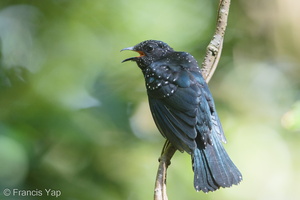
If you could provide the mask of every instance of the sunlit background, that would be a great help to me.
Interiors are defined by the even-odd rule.
[[[0,199],[8,200],[23,199],[19,195],[6,197],[2,194],[5,189],[38,190],[52,189],[62,191],[59,199],[74,200],[131,200],[152,199],[158,160],[164,140],[155,127],[149,109],[142,74],[134,63],[120,63],[123,59],[133,56],[132,52],[118,52],[123,48],[132,46],[146,39],[158,39],[166,42],[176,50],[191,52],[201,64],[207,46],[213,34],[218,4],[218,0],[153,0],[149,1],[117,0],[86,1],[62,0],[1,0],[0,7]],[[222,57],[218,69],[209,84],[228,140],[225,146],[231,157],[243,174],[244,180],[240,185],[206,194],[194,190],[191,160],[188,154],[176,153],[168,172],[168,195],[170,200],[188,199],[257,200],[294,200],[300,198],[299,184],[300,180],[300,52],[299,0],[254,0],[250,1],[232,1]],[[43,193],[42,199],[55,199]]]

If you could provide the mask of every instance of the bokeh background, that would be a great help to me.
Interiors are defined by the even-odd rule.
[[[176,50],[191,52],[201,64],[207,46],[213,34],[218,4],[218,0],[157,0],[145,1],[123,0],[0,0],[0,193],[0,199],[8,200],[23,199],[57,199],[46,194],[45,189],[59,190],[62,194],[58,199],[67,200],[117,200],[126,199],[131,200],[152,199],[154,183],[159,157],[164,140],[155,127],[148,106],[142,74],[134,63],[120,63],[123,59],[133,56],[133,52],[118,52],[123,48],[132,46],[146,39],[156,39],[165,41]],[[244,179],[241,185],[207,194],[194,192],[191,162],[188,154],[176,153],[168,172],[168,194],[170,200],[182,199],[265,200],[292,200],[300,198],[299,184],[300,180],[300,43],[299,36],[300,2],[296,0],[254,0],[232,2],[222,57],[218,68],[209,84],[228,140],[225,146],[231,157],[243,174]],[[5,188],[24,190],[43,190],[43,197],[23,197],[10,195],[6,197],[2,194]]]

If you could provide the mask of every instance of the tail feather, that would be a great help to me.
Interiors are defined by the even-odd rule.
[[[207,161],[203,152],[198,149],[195,149],[193,156],[193,160],[194,180],[194,186],[197,191],[199,191],[201,190],[206,193],[209,191],[213,191],[218,189],[219,188],[217,184],[213,178],[208,164],[207,165]]]
[[[216,136],[212,136],[212,145],[208,144],[204,147],[204,145],[199,147],[195,149],[192,155],[193,166],[194,174],[194,186],[197,191],[201,190],[204,192],[214,191],[221,187],[229,187],[234,184],[236,185],[242,180],[242,176],[240,172],[231,160],[228,155],[221,143],[221,141]]]

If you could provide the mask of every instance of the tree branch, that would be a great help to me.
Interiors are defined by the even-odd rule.
[[[155,181],[154,199],[157,200],[168,200],[166,189],[167,170],[168,166],[172,163],[170,162],[172,157],[176,151],[176,148],[167,140],[166,139],[161,155],[159,159],[159,167],[157,172],[156,183]]]
[[[209,82],[215,71],[218,65],[222,50],[225,31],[226,29],[229,11],[230,5],[230,0],[220,0],[218,11],[217,22],[215,32],[207,48],[204,60],[201,67],[201,72],[203,76],[207,83]],[[171,159],[176,151],[175,147],[168,141],[166,141],[161,154],[159,161],[159,165],[156,178],[154,194],[154,200],[168,200],[166,189],[167,171],[168,166],[171,164]]]
[[[220,0],[218,12],[217,23],[216,29],[212,39],[207,48],[204,60],[202,64],[201,70],[203,77],[206,81],[208,83],[213,75],[218,65],[222,50],[224,36],[227,24],[228,17],[230,5],[230,0]]]

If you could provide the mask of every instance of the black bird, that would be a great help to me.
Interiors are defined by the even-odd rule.
[[[240,172],[229,157],[222,144],[227,142],[218,116],[215,108],[214,101],[207,84],[201,74],[200,68],[193,56],[188,53],[175,51],[168,45],[162,41],[152,40],[147,40],[136,45],[136,46],[123,49],[122,50],[130,50],[138,52],[139,56],[126,59],[122,62],[129,61],[135,61],[143,73],[145,79],[150,108],[156,125],[163,136],[174,146],[181,152],[185,151],[191,155],[194,174],[194,186],[197,191],[201,190],[206,193],[210,191],[214,191],[222,187],[229,187],[237,184],[242,180],[242,176]]]

